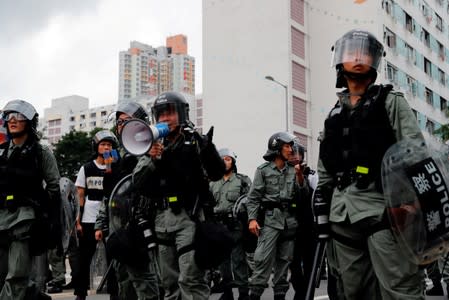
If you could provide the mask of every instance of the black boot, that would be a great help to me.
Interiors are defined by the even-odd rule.
[[[239,295],[238,300],[250,300],[250,298],[248,292],[249,291],[243,291],[239,290]]]
[[[277,294],[278,295],[274,295],[274,300],[285,300],[285,295]]]
[[[252,300],[260,300],[261,298],[261,296],[259,295],[250,294],[249,299]]]
[[[232,288],[228,287],[226,288],[225,288],[223,293],[219,299],[220,300],[234,300],[233,295]]]

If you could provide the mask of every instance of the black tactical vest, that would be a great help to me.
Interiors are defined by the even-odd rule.
[[[170,206],[174,210],[178,210],[182,207],[191,210],[195,205],[198,199],[200,205],[210,201],[209,185],[206,179],[205,173],[198,149],[192,136],[186,134],[173,144],[168,145],[167,141],[160,160],[154,162],[157,167],[149,176],[148,180],[143,192],[146,195],[156,202],[164,201],[168,200]]]
[[[333,108],[325,122],[325,128],[324,137],[320,144],[320,157],[326,170],[334,176],[336,186],[341,190],[356,180],[358,188],[366,188],[370,182],[375,181],[380,190],[380,172],[382,159],[387,149],[396,141],[385,106],[385,100],[392,87],[391,85],[376,85],[369,88],[356,107],[352,111],[339,103]]]
[[[17,202],[17,206],[43,205],[42,201],[46,199],[43,187],[43,178],[40,163],[42,160],[42,149],[39,143],[33,142],[26,142],[22,147],[14,149],[8,159],[9,141],[0,145],[0,192],[1,202],[5,201],[7,197],[12,198]]]
[[[105,194],[103,183],[105,172],[104,170],[98,168],[92,160],[84,165],[85,178],[86,182],[85,192],[85,196],[88,196],[89,201],[102,201]]]

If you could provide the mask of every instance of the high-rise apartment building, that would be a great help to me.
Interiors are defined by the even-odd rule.
[[[51,107],[44,109],[44,116],[40,119],[38,130],[42,132],[45,138],[43,142],[50,145],[56,143],[66,134],[73,130],[80,131],[89,132],[97,127],[102,128],[110,128],[113,126],[112,122],[108,122],[108,117],[115,109],[116,105],[109,105],[89,108],[89,99],[78,95],[69,96],[53,99],[52,98]]]
[[[135,41],[131,41],[129,50],[120,52],[119,79],[119,101],[125,101],[142,95],[155,96],[166,91],[176,91],[194,95],[195,93],[195,59],[187,54],[187,37],[184,35],[178,35],[167,38],[166,45],[157,48]]]
[[[387,53],[378,77],[378,83],[391,83],[398,90],[403,92],[410,104],[425,135],[429,135],[440,126],[449,122],[446,112],[449,95],[449,13],[449,0],[392,0],[370,1],[341,0],[337,1],[319,0],[283,0],[279,1],[261,0],[233,0],[225,1],[203,0],[203,121],[205,130],[212,125],[216,126],[214,138],[218,147],[230,147],[239,155],[239,170],[251,174],[262,161],[262,156],[266,150],[269,136],[275,132],[288,130],[298,136],[307,149],[306,157],[310,165],[315,166],[318,159],[319,144],[317,140],[327,114],[337,101],[335,85],[335,70],[331,68],[331,47],[336,40],[349,30],[358,28],[370,31],[384,44]]]

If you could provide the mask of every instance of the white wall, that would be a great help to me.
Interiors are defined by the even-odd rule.
[[[237,155],[237,164],[239,171],[253,177],[256,167],[264,162],[262,156],[266,151],[268,138],[275,132],[285,130],[285,99],[284,88],[264,78],[267,74],[290,86],[289,25],[289,0],[235,0],[217,1],[203,0],[203,94],[204,120],[203,133],[207,132],[211,125],[215,126],[214,140],[218,148],[225,147],[231,148]]]

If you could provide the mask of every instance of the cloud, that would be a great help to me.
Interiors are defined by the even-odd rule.
[[[157,47],[164,45],[166,36],[183,33],[187,35],[189,46],[188,53],[196,58],[196,91],[201,92],[201,57],[202,53],[201,36],[201,0],[186,1],[182,0],[98,0],[94,2],[89,0],[67,1],[26,1],[30,3],[40,3],[30,6],[24,4],[24,0],[18,1],[0,1],[0,64],[2,68],[0,75],[0,110],[8,100],[20,98],[29,101],[35,105],[39,113],[51,105],[51,99],[75,94],[90,98],[90,107],[102,105],[113,104],[117,101],[118,89],[119,52],[128,49],[130,41],[135,40]],[[10,9],[11,15],[4,12]],[[75,5],[69,7],[65,2]],[[11,37],[5,43],[6,36]]]
[[[13,1],[0,1],[0,27],[1,29],[0,42],[13,42],[18,39],[29,36],[45,27],[53,15],[69,15],[67,16],[79,15],[94,11],[99,1],[95,0],[59,1],[61,0],[41,0],[37,1],[21,0],[15,0]]]

